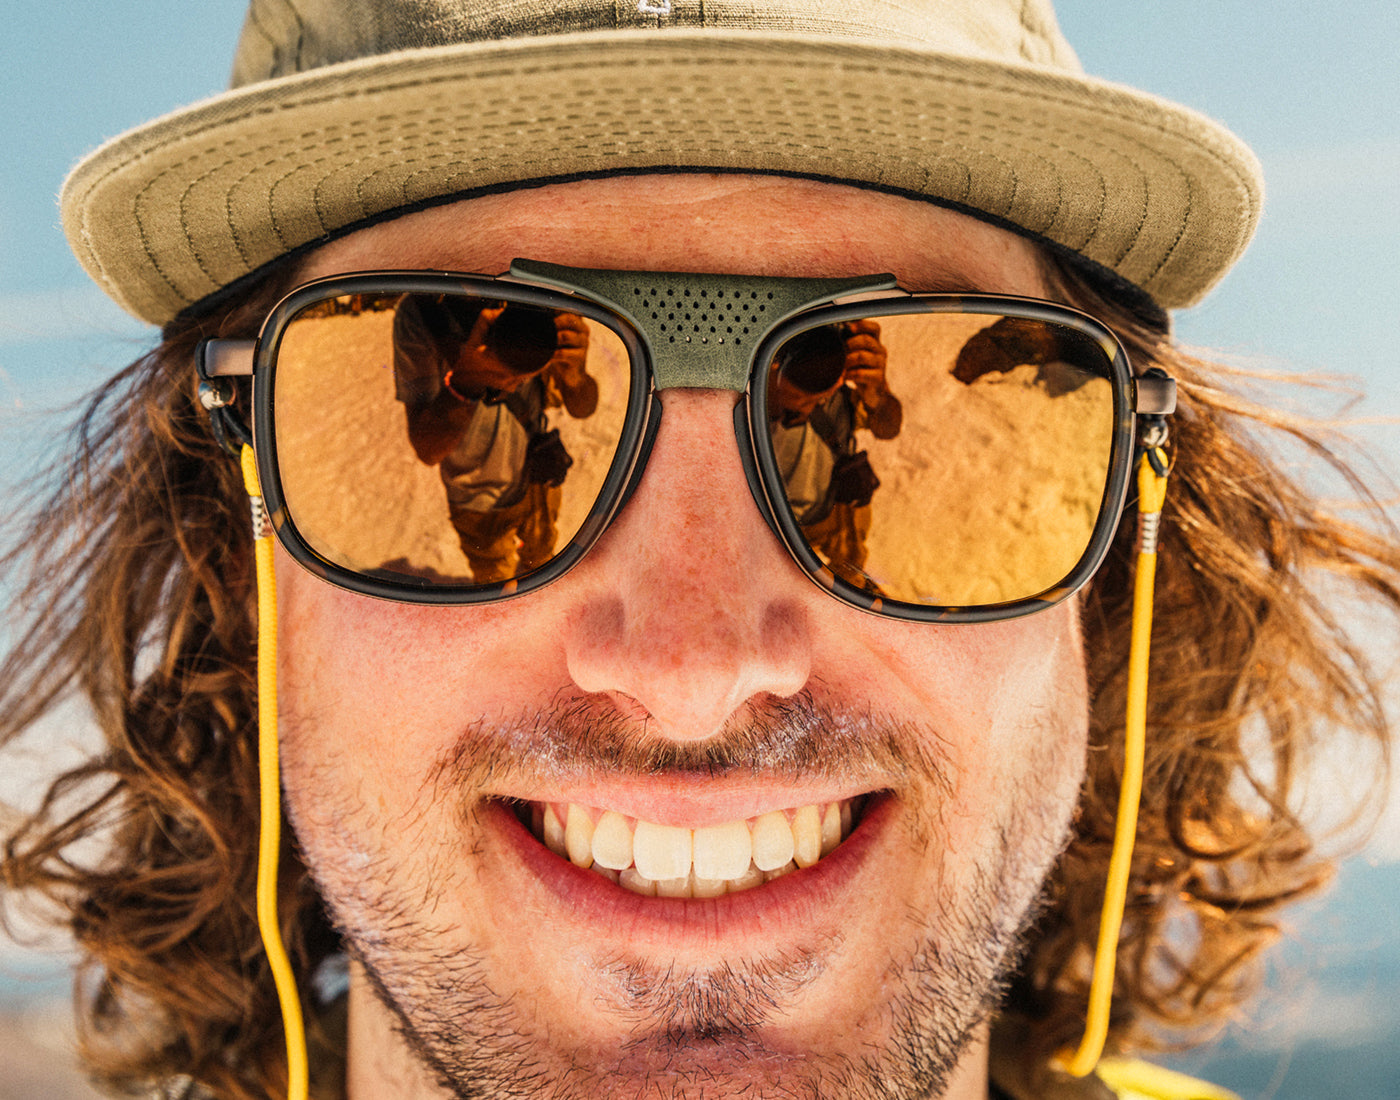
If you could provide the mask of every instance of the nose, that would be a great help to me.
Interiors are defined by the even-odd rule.
[[[732,421],[735,394],[724,390],[664,390],[662,423],[637,492],[579,569],[583,595],[570,623],[566,644],[569,673],[583,691],[609,694],[627,714],[640,707],[652,733],[675,740],[697,741],[712,737],[752,699],[792,696],[807,683],[811,660],[805,607],[808,584],[764,521],[751,497],[739,458]]]

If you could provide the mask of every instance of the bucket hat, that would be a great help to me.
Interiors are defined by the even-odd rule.
[[[1084,75],[1046,0],[253,0],[238,45],[230,90],[112,139],[77,165],[60,194],[63,227],[82,265],[113,299],[138,318],[161,325],[283,257],[355,227],[451,198],[524,185],[647,171],[732,171],[787,174],[857,185],[948,204],[1066,250],[1131,283],[1166,308],[1190,305],[1213,286],[1245,248],[1259,216],[1262,188],[1257,161],[1242,143],[1216,122],[1156,97]]]

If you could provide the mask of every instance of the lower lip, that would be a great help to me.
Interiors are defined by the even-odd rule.
[[[590,935],[610,935],[620,939],[665,942],[741,938],[830,921],[841,903],[848,900],[854,878],[859,874],[895,815],[894,799],[887,795],[872,795],[860,822],[845,841],[815,864],[746,891],[715,898],[664,898],[639,896],[554,854],[533,836],[507,804],[494,800],[483,807],[483,825],[499,838],[529,878],[557,899],[561,919],[590,925]]]

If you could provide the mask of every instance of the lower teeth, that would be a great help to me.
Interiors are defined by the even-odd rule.
[[[799,869],[795,862],[790,862],[773,871],[763,872],[751,864],[748,872],[736,879],[726,880],[697,879],[693,873],[685,878],[655,881],[645,878],[632,867],[619,873],[594,864],[590,869],[630,891],[639,895],[678,898],[709,898],[746,891]]]

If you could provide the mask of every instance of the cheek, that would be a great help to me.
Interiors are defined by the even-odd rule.
[[[562,663],[536,641],[551,635],[507,605],[487,608],[444,608],[403,605],[360,596],[331,587],[285,559],[279,561],[279,701],[283,772],[291,813],[312,829],[354,830],[363,838],[402,831],[404,814],[416,812],[437,768],[464,735],[495,718],[546,706],[557,690]]]
[[[1046,612],[1003,623],[940,626],[889,624],[876,631],[865,643],[876,664],[894,673],[879,704],[922,715],[927,736],[936,737],[948,766],[951,797],[943,808],[943,827],[955,835],[999,816],[1010,798],[1032,798],[1042,805],[1073,808],[1083,774],[1088,733],[1088,705],[1084,655],[1075,604],[1067,602]]]
[[[456,804],[437,798],[434,785],[439,765],[474,724],[519,707],[523,691],[549,695],[524,669],[538,673],[543,663],[538,653],[527,658],[518,640],[538,632],[514,628],[501,608],[463,609],[410,606],[358,596],[323,583],[284,558],[279,559],[279,723],[283,779],[289,816],[314,875],[334,901],[340,919],[354,926],[372,926],[386,899],[409,883],[428,880],[465,889],[470,869],[460,858],[459,829],[446,823]],[[478,669],[515,668],[520,675],[483,676]]]
[[[518,710],[523,698],[546,693],[554,667],[537,640],[549,635],[511,604],[479,608],[451,608],[397,604],[345,592],[316,579],[294,565],[279,563],[279,638],[282,706],[294,726],[326,727],[364,747],[388,740],[398,754],[412,747],[403,738],[455,738],[469,721]]]
[[[1086,765],[1089,719],[1085,659],[1075,603],[1066,603],[1051,611],[1003,625],[985,643],[996,650],[986,654],[985,665],[994,670],[987,678],[987,721],[992,751],[968,753],[964,761],[968,790],[981,793],[993,806],[1015,798],[1042,807],[1048,819],[1041,823],[1047,830],[1068,819],[1077,802]],[[973,813],[989,808],[973,806]]]

